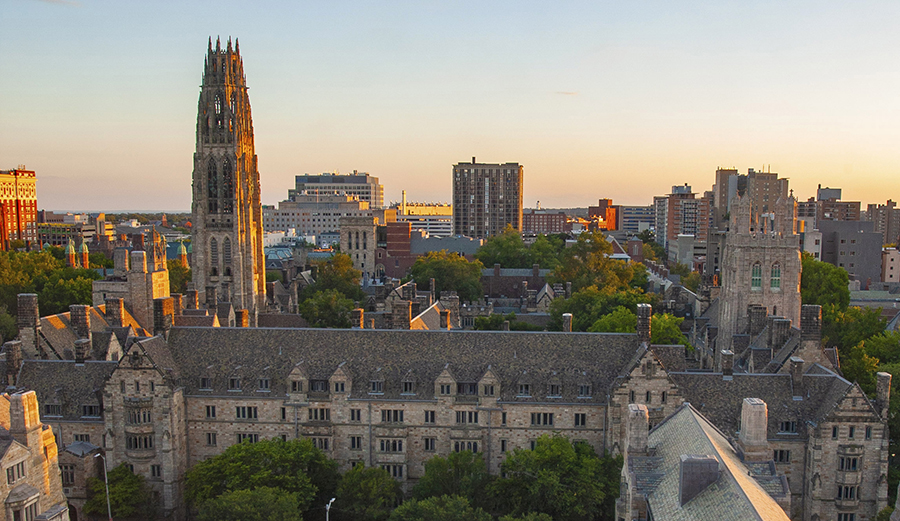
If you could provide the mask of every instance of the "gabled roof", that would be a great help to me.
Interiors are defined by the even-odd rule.
[[[56,354],[62,359],[64,350],[73,349],[74,343],[78,338],[71,322],[70,312],[66,312],[55,315],[46,316],[41,318],[41,336]],[[146,334],[145,330],[141,327],[126,308],[123,315],[124,328],[111,328],[115,333],[120,344],[124,344],[123,340],[132,334],[129,330],[133,331],[137,334]],[[105,305],[90,307],[90,324],[92,334],[105,332],[109,327],[105,314]]]
[[[117,366],[119,362],[86,360],[84,364],[77,364],[73,361],[57,360],[24,360],[16,385],[35,391],[42,408],[51,403],[62,405],[62,416],[66,419],[80,419],[82,415],[81,405],[99,405],[100,395],[107,380]]]

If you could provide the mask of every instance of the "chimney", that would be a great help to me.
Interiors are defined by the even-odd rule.
[[[765,328],[767,316],[767,309],[765,306],[753,305],[748,306],[749,324],[749,333],[752,337],[758,335]]]
[[[124,327],[124,302],[122,298],[108,297],[105,300],[105,307],[106,311],[105,316],[109,327],[119,328]]]
[[[22,341],[14,340],[5,343],[3,346],[3,350],[6,355],[6,386],[11,387],[16,385],[17,376],[22,363]]]
[[[172,297],[161,297],[153,300],[153,334],[166,336],[173,324],[174,312],[174,306]]]
[[[565,285],[565,295],[567,299],[572,297],[572,283],[570,282],[566,282]]]
[[[185,294],[185,301],[184,305],[185,309],[199,309],[199,295],[197,290],[193,289],[188,289]]]
[[[76,334],[77,338],[91,339],[90,310],[90,306],[82,305],[70,305],[70,322]]]
[[[494,278],[495,277],[500,277],[501,270],[501,266],[499,263],[495,263],[493,269]]]
[[[789,367],[793,389],[793,396],[801,396],[800,390],[802,385],[802,381],[804,364],[804,360],[801,358],[793,355],[789,360]]]
[[[147,273],[146,252],[142,250],[133,250],[130,254],[130,264],[131,262],[130,271],[132,273]]]
[[[76,364],[83,364],[86,360],[91,358],[92,345],[91,340],[82,338],[75,341],[73,350]]]
[[[572,332],[572,327],[573,315],[570,313],[564,313],[562,316],[563,326],[562,324],[563,332]]]
[[[29,293],[17,294],[17,325],[19,332],[18,338],[23,342],[22,347],[29,356],[40,358],[45,358],[40,341],[40,334],[41,326],[37,294]]]
[[[883,418],[887,418],[891,389],[892,374],[885,372],[878,372],[876,375],[877,380],[876,385],[876,399],[875,406],[877,411]]]
[[[447,330],[451,329],[450,324],[450,319],[451,311],[448,309],[441,309],[440,312],[440,330]]]
[[[505,319],[502,323],[501,328],[502,331],[510,331],[510,321]],[[569,323],[569,330],[571,330],[571,323]]]
[[[536,279],[540,276],[540,265],[538,264],[533,264],[532,269],[532,277]]]
[[[788,340],[791,334],[791,320],[781,317],[770,316],[768,319],[767,346],[774,351],[780,350]]]
[[[35,391],[13,393],[9,398],[9,417],[10,425],[9,432],[13,439],[24,445],[33,449],[37,448],[42,441],[40,417],[37,398]]]
[[[437,300],[438,296],[436,289],[436,283],[434,278],[429,279],[429,285],[431,296],[431,304],[432,304]]]
[[[179,316],[183,314],[183,295],[178,293],[174,293],[169,295],[173,300],[173,305],[174,315]]]
[[[206,307],[209,309],[216,310],[218,302],[217,287],[215,286],[206,286]]]
[[[413,317],[411,315],[412,307],[412,303],[406,300],[396,301],[393,305],[392,314],[393,329],[404,329],[406,330],[410,329],[410,323]]]
[[[800,323],[801,331],[801,340],[808,341],[820,342],[821,338],[822,312],[820,305],[801,305],[801,319]]]
[[[355,329],[364,329],[364,310],[361,308],[356,308],[351,311],[351,327]]]
[[[113,253],[114,269],[114,278],[125,278],[127,273],[129,270],[129,251],[125,248],[116,248]]]
[[[721,350],[721,371],[724,376],[733,376],[734,352],[730,350]]]
[[[683,506],[688,502],[699,494],[710,485],[718,480],[720,475],[719,468],[719,461],[713,457],[702,455],[681,455],[680,464],[680,505]]]
[[[646,455],[648,451],[649,419],[648,409],[644,404],[629,404],[627,413],[626,424],[625,457],[632,456]]]
[[[639,342],[649,345],[651,341],[652,306],[646,303],[637,304],[637,320],[636,331],[638,336]]]
[[[235,327],[241,327],[245,328],[249,327],[249,310],[245,309],[235,309]]]
[[[765,402],[758,398],[744,398],[741,411],[741,425],[739,437],[739,443],[746,461],[766,461],[772,457],[768,450],[768,427],[767,406]]]

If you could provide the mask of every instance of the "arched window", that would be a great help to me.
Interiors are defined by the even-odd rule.
[[[211,157],[208,163],[207,188],[208,210],[210,213],[214,213],[218,211],[218,193],[217,170],[215,162]]]
[[[209,253],[210,271],[211,275],[217,275],[218,273],[219,256],[218,255],[218,241],[214,238],[210,239]]]
[[[232,261],[232,250],[230,238],[226,237],[223,241],[223,261],[225,265],[230,265]]]
[[[233,168],[230,160],[226,158],[223,165],[223,179],[222,196],[223,200],[222,205],[223,213],[233,213],[234,199],[234,191]]]
[[[220,115],[222,112],[222,102],[221,98],[219,94],[215,95],[214,105],[215,113],[216,115]]]
[[[751,274],[751,289],[761,289],[761,265],[758,261],[757,263],[753,264]]]
[[[216,125],[218,129],[223,129],[224,119],[222,103],[222,95],[218,92],[215,97],[215,109]]]
[[[236,101],[236,97],[234,92],[232,92],[230,103],[230,109],[233,115],[234,111],[235,113]]]
[[[771,269],[770,284],[770,289],[781,289],[781,268],[779,263],[774,263]]]

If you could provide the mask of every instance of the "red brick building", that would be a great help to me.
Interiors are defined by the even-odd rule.
[[[563,233],[567,231],[567,217],[564,212],[538,209],[525,209],[522,216],[523,220],[523,231],[527,233],[544,234],[548,234]]]
[[[36,242],[36,230],[35,225],[37,212],[36,193],[36,176],[34,171],[25,170],[24,165],[20,165],[16,170],[0,171],[0,248],[5,249],[9,248],[10,241],[19,240],[31,243]]]

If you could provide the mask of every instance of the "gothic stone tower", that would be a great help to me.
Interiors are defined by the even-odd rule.
[[[236,308],[250,310],[251,325],[256,325],[256,316],[265,301],[265,286],[259,175],[254,147],[252,120],[247,88],[237,39],[233,49],[230,38],[224,50],[217,39],[215,48],[209,43],[199,99],[193,177],[192,235],[193,257],[192,280],[203,301],[207,288],[215,288],[220,300],[230,300]]]
[[[732,349],[733,335],[749,333],[748,306],[755,305],[765,307],[768,315],[780,316],[790,320],[793,327],[799,327],[801,306],[800,287],[801,266],[798,236],[796,234],[796,203],[793,197],[777,199],[772,212],[760,214],[753,213],[750,197],[738,198],[732,205],[732,219],[724,243],[722,259],[722,288],[719,300],[719,330],[716,342],[717,359],[723,349]]]

